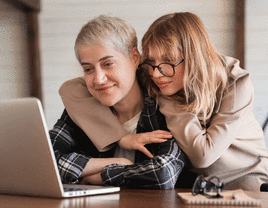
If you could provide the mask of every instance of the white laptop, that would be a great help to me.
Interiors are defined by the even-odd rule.
[[[22,98],[3,101],[0,102],[0,193],[50,197],[62,198],[63,197],[75,197],[85,195],[91,195],[111,193],[120,191],[119,187],[84,185],[72,185],[62,184],[56,162],[43,111],[40,100],[33,98]]]

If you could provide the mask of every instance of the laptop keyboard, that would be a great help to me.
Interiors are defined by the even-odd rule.
[[[84,190],[84,189],[76,187],[65,187],[64,190],[66,192],[79,191]]]

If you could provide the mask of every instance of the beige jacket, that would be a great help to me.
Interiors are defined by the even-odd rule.
[[[259,184],[267,180],[268,168],[268,155],[262,130],[260,126],[254,117],[253,112],[253,106],[254,90],[248,72],[240,68],[238,60],[228,57],[224,57],[230,69],[228,86],[221,98],[217,100],[217,105],[214,110],[214,114],[211,120],[210,126],[206,129],[202,128],[196,116],[190,113],[178,113],[174,106],[174,101],[163,98],[159,98],[160,111],[165,115],[168,127],[184,152],[185,152],[194,166],[193,171],[206,176],[216,175],[224,182],[228,188],[259,189]]]
[[[259,185],[267,180],[268,166],[268,155],[264,140],[262,129],[254,117],[253,112],[253,104],[254,90],[248,72],[240,68],[238,60],[228,57],[224,57],[230,69],[229,78],[229,83],[226,90],[222,96],[217,102],[213,117],[211,121],[210,127],[206,129],[202,128],[196,116],[190,113],[179,113],[175,110],[173,101],[160,97],[159,102],[160,111],[165,115],[168,127],[182,149],[187,155],[192,163],[194,172],[207,176],[216,175],[226,184],[225,187],[229,189],[241,188],[245,190],[259,190]],[[112,144],[128,134],[122,126],[107,107],[103,106],[94,98],[89,93],[82,77],[67,81],[63,84],[59,91],[65,106],[69,114],[76,124],[82,128],[97,148],[101,151],[108,149]],[[90,111],[86,110],[90,106]]]

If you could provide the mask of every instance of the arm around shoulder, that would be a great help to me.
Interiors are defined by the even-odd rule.
[[[76,78],[67,81],[63,83],[59,90],[62,100],[68,113],[72,119],[88,136],[99,151],[107,150],[108,146],[116,142],[128,134],[121,124],[108,107],[103,105],[95,98],[90,94],[87,88],[84,78]]]

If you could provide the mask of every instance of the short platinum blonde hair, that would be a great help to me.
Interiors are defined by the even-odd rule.
[[[201,123],[205,126],[209,123],[217,98],[223,91],[227,83],[227,78],[228,68],[214,47],[202,21],[199,17],[194,14],[187,12],[182,12],[178,13],[173,13],[162,16],[153,22],[145,34],[142,40],[142,62],[151,57],[151,49],[154,48],[158,51],[159,56],[167,56],[176,59],[178,58],[178,54],[181,54],[184,59],[185,68],[183,80],[183,89],[178,92],[170,98],[173,99],[177,99],[184,98],[185,108],[186,111],[191,112],[197,115]],[[161,93],[157,86],[152,81],[149,77],[143,79],[146,84],[150,95],[155,97]]]
[[[125,21],[117,17],[113,17],[104,15],[101,15],[93,19],[83,26],[77,36],[75,43],[75,48],[74,46],[76,56],[80,63],[80,61],[78,52],[78,48],[82,46],[92,46],[98,44],[104,46],[109,46],[122,53],[127,57],[129,57],[134,47],[137,47],[137,38],[136,33],[133,27],[125,22]]]

